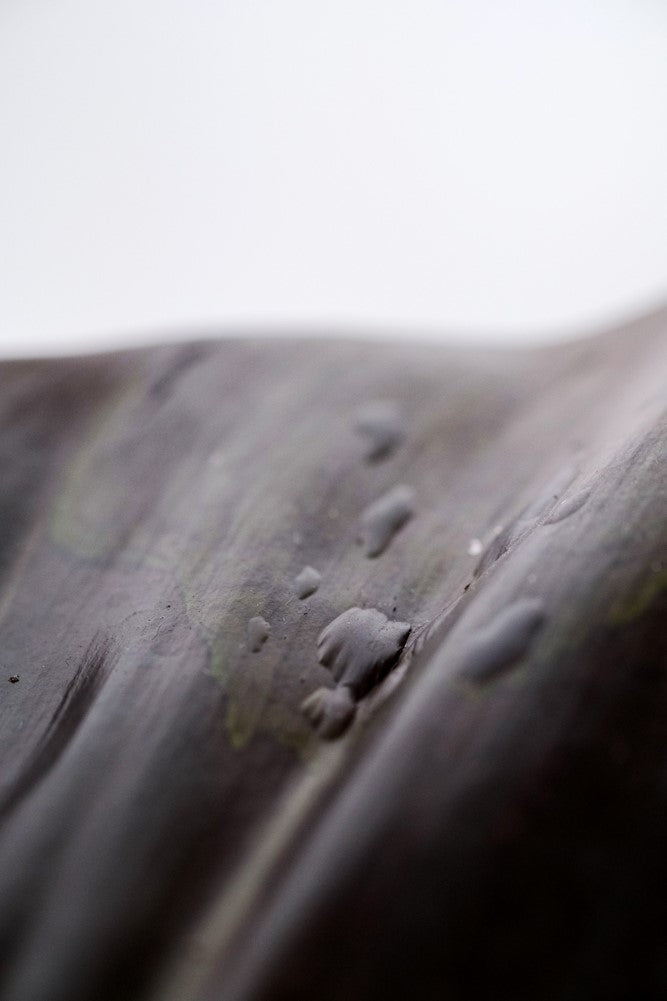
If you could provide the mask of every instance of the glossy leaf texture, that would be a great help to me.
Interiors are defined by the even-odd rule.
[[[276,1001],[511,996],[518,1000],[664,998],[667,813],[667,314],[658,313],[615,332],[549,348],[510,350],[262,339],[197,343],[96,357],[0,364],[0,995],[4,1001]]]

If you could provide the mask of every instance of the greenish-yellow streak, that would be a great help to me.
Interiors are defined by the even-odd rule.
[[[611,625],[626,625],[641,617],[651,606],[656,599],[667,587],[667,569],[652,574],[651,578],[643,583],[631,597],[624,601],[616,603],[612,609],[610,617]]]
[[[132,383],[100,409],[84,437],[84,443],[76,454],[67,471],[62,491],[57,499],[51,520],[50,533],[53,542],[78,556],[89,559],[100,559],[114,547],[113,512],[109,507],[107,484],[100,482],[99,471],[96,467],[103,449],[116,441],[128,409],[139,393],[138,383]]]
[[[238,750],[246,746],[257,730],[269,697],[275,670],[281,659],[281,652],[274,644],[272,647],[240,659],[228,680],[226,688],[228,700],[226,723],[231,745]]]

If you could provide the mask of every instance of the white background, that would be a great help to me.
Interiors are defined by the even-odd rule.
[[[534,339],[575,333],[657,305],[667,293],[667,8],[663,0],[377,0],[112,0],[1,0],[0,13],[0,353],[5,355],[80,350],[259,326],[277,329],[418,332],[420,337]]]

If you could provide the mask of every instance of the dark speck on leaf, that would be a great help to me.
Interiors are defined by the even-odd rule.
[[[17,675],[13,675],[8,678],[11,683],[15,683],[19,682],[19,676]]]

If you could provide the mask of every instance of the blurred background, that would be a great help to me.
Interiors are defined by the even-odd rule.
[[[270,331],[516,342],[576,336],[667,302],[667,4],[660,0],[409,0],[341,0],[324,4],[306,0],[117,0],[105,4],[82,0],[2,0],[0,18],[0,354],[4,356],[84,351],[227,332]]]

